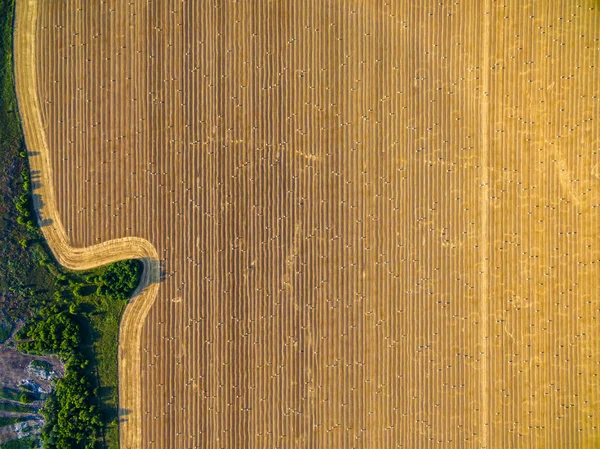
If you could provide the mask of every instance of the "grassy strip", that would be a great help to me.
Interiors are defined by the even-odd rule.
[[[103,437],[106,449],[118,449],[119,432],[117,410],[118,412],[118,363],[116,347],[119,336],[119,322],[126,305],[126,300],[108,301],[104,300],[96,304],[95,314],[90,315],[90,324],[88,329],[90,341],[92,345],[90,348],[94,355],[94,363],[99,387],[98,394],[101,400],[104,415],[105,429]]]
[[[3,427],[11,425],[16,423],[25,421],[30,419],[33,416],[17,416],[15,417],[0,417],[0,427]]]
[[[0,449],[32,449],[38,447],[38,439],[33,437],[31,438],[16,439],[4,443],[0,445]]]
[[[65,270],[54,260],[36,223],[31,198],[32,182],[30,178],[23,136],[18,115],[14,85],[12,46],[12,34],[14,11],[14,0],[0,0],[0,167],[0,246],[0,342],[4,339],[17,321],[27,319],[26,325],[19,331],[20,349],[36,354],[58,354],[66,363],[67,371],[65,377],[56,381],[56,390],[47,401],[43,410],[47,424],[44,430],[44,446],[48,448],[93,448],[118,449],[118,426],[117,422],[118,398],[117,344],[120,320],[128,298],[139,281],[142,265],[136,261],[122,262],[87,272],[73,272]],[[0,403],[0,407],[15,407],[30,414],[32,409],[23,405]],[[30,447],[22,440],[15,440],[0,447]]]
[[[4,399],[12,401],[17,401],[26,404],[30,403],[41,398],[41,395],[32,391],[28,391],[25,389],[21,390],[17,390],[5,387],[0,388],[0,399]]]
[[[18,390],[13,389],[5,387],[1,387],[3,388],[0,388],[0,398],[3,399],[11,400],[15,401],[19,401],[22,393]]]
[[[19,413],[34,414],[38,411],[34,408],[33,407],[17,403],[11,402],[0,402],[0,411],[5,412]]]

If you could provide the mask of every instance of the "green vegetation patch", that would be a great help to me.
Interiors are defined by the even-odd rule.
[[[0,318],[0,344],[7,340],[10,336],[12,332],[12,325],[9,323],[5,321]]]
[[[6,387],[2,387],[1,389],[0,387],[0,398],[8,400],[17,401],[18,401],[21,393],[19,390],[14,389]]]
[[[24,421],[27,421],[28,417],[24,416],[0,416],[0,427],[4,427]]]
[[[30,416],[14,416],[9,417],[3,416],[4,417],[0,417],[0,427],[10,426],[11,425],[16,423],[25,421],[31,418]]]
[[[88,370],[89,362],[77,355],[72,355],[66,365],[66,376],[57,380],[55,392],[48,399],[42,412],[47,421],[42,432],[42,442],[44,447],[51,448],[71,448],[94,449],[100,436],[103,425],[102,417],[94,398],[98,392],[94,385],[94,381]]]
[[[27,391],[26,387],[22,387],[21,386],[22,390],[18,390],[6,387],[2,387],[0,390],[0,398],[6,400],[18,402],[25,404],[29,404],[35,401],[40,399],[40,395],[33,391]]]
[[[52,372],[53,371],[53,367],[52,366],[49,362],[42,360],[33,360],[30,364],[31,367],[35,369],[42,370],[48,373]]]
[[[14,323],[29,316],[36,303],[34,299],[46,296],[51,293],[48,287],[54,284],[49,272],[38,264],[26,246],[32,242],[42,240],[41,233],[33,224],[33,216],[31,208],[31,184],[24,143],[18,115],[14,85],[12,61],[12,27],[14,4],[13,0],[0,0],[0,167],[0,248],[0,317],[0,341],[4,341],[9,336]]]
[[[26,414],[35,414],[37,411],[37,409],[31,406],[13,402],[0,402],[0,411],[3,412],[17,413]]]
[[[29,449],[38,448],[38,439],[34,437],[30,437],[32,438],[27,438],[11,440],[0,445],[0,449]]]
[[[42,303],[37,311],[15,335],[20,350],[38,355],[57,354],[66,362],[66,375],[55,382],[55,391],[48,398],[41,411],[46,421],[42,434],[43,448],[76,448],[93,449],[101,445],[105,448],[118,448],[118,387],[117,347],[120,319],[127,303],[126,299],[133,293],[141,277],[142,265],[139,261],[130,260],[86,272],[62,272],[50,299]],[[101,295],[99,291],[107,278],[107,273],[122,280],[118,298],[107,294]],[[92,285],[92,281],[96,282],[94,294],[82,296],[76,293],[82,285]],[[51,365],[42,361],[33,361],[31,367],[51,370]],[[21,393],[18,400],[24,400]]]
[[[41,310],[36,318],[27,322],[15,336],[19,339],[29,338],[18,346],[20,350],[33,354],[58,354],[64,357],[68,357],[81,343],[81,329],[79,325],[76,321],[76,315],[72,314],[69,310],[61,310],[60,304],[52,304],[51,306]]]

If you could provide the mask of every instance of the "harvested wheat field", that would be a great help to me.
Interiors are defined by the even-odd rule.
[[[598,124],[600,85],[600,5],[591,0],[444,0],[280,0],[157,0],[153,1],[17,0],[15,77],[44,233],[62,264],[82,268],[125,257],[146,258],[146,283],[126,311],[120,340],[121,448],[132,448],[473,448],[594,448],[600,446],[600,297],[600,134]]]

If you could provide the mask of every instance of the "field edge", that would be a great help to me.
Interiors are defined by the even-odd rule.
[[[119,439],[121,449],[132,449],[141,447],[141,411],[140,358],[141,330],[146,317],[156,298],[160,279],[159,259],[155,247],[148,241],[141,238],[122,238],[83,248],[72,247],[61,222],[55,201],[49,151],[42,121],[37,90],[35,62],[36,53],[35,38],[39,0],[17,0],[14,23],[14,69],[17,102],[25,139],[31,172],[37,172],[36,186],[33,197],[33,202],[42,232],[54,256],[61,265],[72,270],[85,270],[127,259],[140,259],[144,267],[141,281],[124,312],[120,326],[118,347],[119,397]]]

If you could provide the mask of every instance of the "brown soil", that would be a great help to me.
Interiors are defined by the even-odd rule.
[[[32,377],[28,371],[28,367],[31,361],[36,360],[43,360],[49,362],[58,375],[62,375],[64,369],[61,362],[58,358],[49,356],[41,357],[24,354],[13,348],[7,347],[0,347],[0,371],[2,374],[2,378],[0,382],[0,387],[8,387],[14,389],[18,389],[20,385],[20,381],[26,379],[33,379],[39,385],[48,391],[51,386],[50,381]]]

